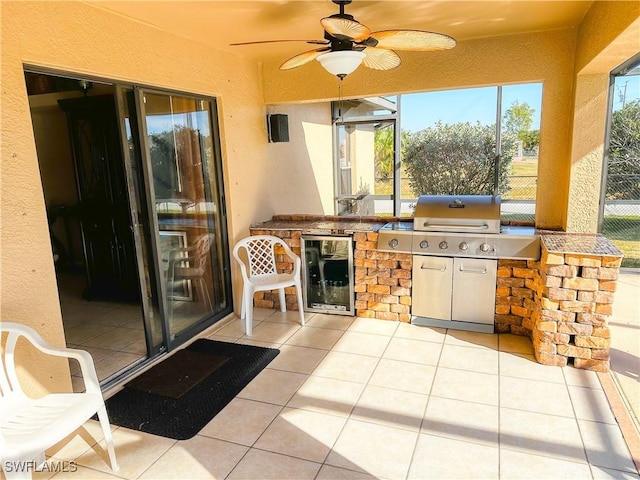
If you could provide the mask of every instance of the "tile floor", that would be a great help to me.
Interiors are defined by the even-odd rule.
[[[146,351],[140,305],[99,301],[87,301],[82,298],[82,290],[84,286],[84,279],[81,275],[67,274],[59,274],[58,281],[61,308],[67,346],[88,351],[93,357],[99,380],[103,380],[124,368],[146,357]],[[73,360],[70,364],[74,389],[84,389],[78,364]]]
[[[609,324],[611,331],[611,366],[612,376],[621,392],[625,398],[633,421],[640,432],[640,293],[640,269],[623,269],[620,274],[613,307],[613,315]]]
[[[211,339],[278,347],[282,353],[194,438],[183,442],[114,427],[116,451],[121,468],[117,475],[110,471],[104,450],[85,433],[46,452],[56,459],[78,462],[77,472],[58,473],[55,478],[99,478],[158,479],[162,478],[271,479],[426,479],[430,478],[547,479],[639,479],[627,447],[595,373],[576,369],[541,366],[534,361],[530,341],[520,336],[482,334],[429,328],[389,322],[308,313],[306,327],[299,326],[297,314],[256,309],[253,337],[245,337],[238,318],[206,332]],[[85,428],[100,441],[99,429],[94,422],[88,422]],[[46,478],[52,475],[43,473],[36,477]]]
[[[142,309],[141,305],[136,303],[121,303],[114,301],[87,301],[81,296],[85,283],[83,274],[58,273],[58,282],[61,308],[67,346],[88,351],[94,359],[98,379],[102,381],[146,358],[147,354],[143,328]],[[171,333],[177,333],[200,320],[206,314],[203,302],[176,301],[172,312],[174,317],[170,325]],[[78,363],[71,360],[70,365],[74,390],[81,392],[84,388]]]

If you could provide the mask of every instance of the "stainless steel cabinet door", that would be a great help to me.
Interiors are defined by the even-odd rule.
[[[497,260],[492,260],[461,258],[454,258],[452,320],[477,323],[490,324],[494,323]]]
[[[445,257],[413,256],[412,281],[412,315],[442,320],[452,320],[452,315],[451,309],[452,287],[453,259]]]

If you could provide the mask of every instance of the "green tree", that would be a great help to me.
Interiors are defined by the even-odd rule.
[[[496,154],[496,142],[495,125],[486,125],[466,123],[446,124],[438,122],[434,127],[430,127],[419,132],[408,136],[403,160],[414,194],[456,195],[471,194],[493,194]],[[506,133],[503,137],[502,155],[498,179],[499,191],[505,193],[509,190],[508,173],[515,150],[515,137]]]
[[[150,156],[153,169],[154,187],[156,197],[161,199],[178,198],[195,199],[194,184],[195,186],[194,167],[200,166],[201,136],[198,130],[182,125],[178,125],[173,129],[149,135]]]
[[[376,176],[377,178],[388,179],[392,177],[394,164],[394,151],[395,139],[393,126],[389,125],[384,125],[383,127],[375,130],[374,139],[374,161]]]
[[[531,130],[526,132],[522,132],[519,138],[523,143],[523,149],[531,151],[536,151],[540,141],[539,134],[540,136],[539,130]]]
[[[376,129],[374,139],[374,161],[376,178],[386,180],[393,177],[394,162],[395,128],[390,124],[385,124],[382,128]],[[402,149],[405,142],[408,132],[402,130],[401,135],[401,157],[404,153]]]
[[[610,138],[608,164],[606,198],[610,200],[640,200],[640,98],[626,104],[624,108],[613,113]]]
[[[503,124],[503,132],[507,134],[512,135],[523,144],[523,148],[527,150],[534,150],[539,144],[539,131],[531,129],[533,122],[533,117],[535,110],[529,104],[525,102],[521,104],[515,100],[506,111],[502,118]]]

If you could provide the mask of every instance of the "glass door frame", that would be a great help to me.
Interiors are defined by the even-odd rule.
[[[356,126],[367,125],[386,124],[394,129],[393,166],[393,180],[392,178],[393,189],[399,191],[400,180],[400,134],[398,118],[396,114],[384,115],[361,117],[355,117],[343,120],[339,119],[335,120],[333,124],[334,152],[334,190],[335,194],[334,207],[335,214],[339,215],[341,203],[344,199],[354,199],[359,196],[354,194],[348,195],[343,195],[341,191],[340,152],[340,137],[339,133],[341,128],[345,129],[351,125]],[[400,198],[391,193],[390,198],[393,203],[393,215],[398,217],[400,210]],[[375,192],[367,196],[376,197]],[[376,185],[372,185],[373,190]],[[345,145],[346,143],[346,134],[345,136]]]
[[[161,263],[160,230],[158,221],[153,180],[153,171],[145,115],[145,94],[181,96],[207,102],[211,107],[209,111],[213,150],[212,154],[216,176],[217,205],[219,205],[221,250],[224,276],[224,287],[230,298],[232,290],[228,241],[228,231],[221,152],[217,102],[215,98],[182,92],[132,85],[136,107],[136,119],[138,127],[138,143],[140,151],[141,164],[144,180],[147,214],[146,220],[148,227],[145,232],[149,241],[150,254],[153,258],[152,266],[156,280],[154,287],[158,302],[164,341],[167,350],[172,351],[198,333],[213,325],[212,319],[216,317],[222,318],[232,312],[232,300],[228,297],[225,307],[217,314],[211,313],[206,321],[202,320],[190,326],[172,337],[169,324],[170,320],[167,285],[163,280],[164,276]],[[210,180],[208,172],[203,172],[205,179]],[[145,280],[141,274],[141,282]],[[150,323],[147,316],[145,322]],[[138,251],[139,256],[143,253]]]
[[[157,346],[153,344],[151,318],[153,309],[152,298],[145,293],[152,286],[147,284],[145,276],[146,271],[143,251],[141,247],[145,237],[144,224],[140,222],[148,220],[139,218],[138,212],[142,212],[141,207],[145,199],[138,196],[135,186],[136,179],[133,172],[133,164],[134,160],[130,154],[130,149],[126,148],[129,143],[124,121],[126,117],[124,104],[127,100],[125,90],[129,90],[133,87],[120,84],[114,84],[116,105],[122,151],[130,205],[130,210],[138,270],[140,289],[140,298],[142,307],[145,338],[148,358],[152,358],[158,354],[166,351],[166,333],[163,328],[162,342]],[[131,136],[134,141],[133,149],[137,149],[139,163],[143,165],[140,144],[135,142],[135,133],[132,128]],[[135,113],[137,118],[137,107],[134,113],[129,111],[129,116]],[[143,178],[143,184],[147,183]],[[135,121],[139,123],[139,118]],[[145,195],[149,194],[145,190]]]
[[[135,84],[100,76],[53,68],[31,63],[23,63],[22,68],[24,72],[30,72],[64,78],[83,80],[113,86],[121,150],[122,150],[132,232],[134,240],[140,287],[140,298],[147,351],[145,358],[133,363],[107,379],[100,386],[105,391],[121,383],[163,353],[174,349],[214,323],[213,319],[221,320],[233,311],[233,299],[231,274],[229,240],[224,177],[217,98],[188,92],[155,87],[141,83]],[[150,219],[139,216],[139,212],[144,213],[143,206],[148,205],[148,191],[150,158],[142,156],[143,137],[140,128],[133,146],[140,158],[139,164],[142,174],[140,181],[144,190],[145,198],[138,197],[133,169],[134,161],[130,154],[124,119],[126,96],[125,90],[132,90],[134,96],[141,90],[168,95],[178,95],[208,102],[211,107],[209,117],[211,124],[213,155],[212,161],[215,162],[217,200],[219,204],[221,246],[219,247],[224,277],[225,306],[218,312],[208,317],[208,321],[202,321],[181,333],[172,340],[169,334],[166,313],[166,299],[158,302],[164,305],[160,321],[162,326],[162,341],[158,346],[153,345],[151,321],[154,306],[152,297],[146,296],[147,288],[157,295],[164,291],[163,282],[157,278],[146,280],[145,261],[142,245],[145,238],[153,244],[153,252],[147,251],[149,265],[152,265],[157,276],[159,266],[157,260],[158,236],[149,235],[149,226],[142,223]],[[139,126],[141,121],[140,99],[135,98],[135,111],[128,111],[132,118],[134,113]],[[212,180],[207,172],[206,179]]]

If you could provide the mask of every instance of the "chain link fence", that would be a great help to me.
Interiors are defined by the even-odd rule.
[[[509,189],[501,195],[502,197],[501,215],[503,220],[533,224],[535,220],[535,203],[537,183],[537,175],[508,175],[508,181]]]
[[[617,248],[621,250],[624,255],[622,266],[632,268],[640,268],[640,175],[632,174],[608,174],[607,179],[603,217],[601,232],[615,244]]]

